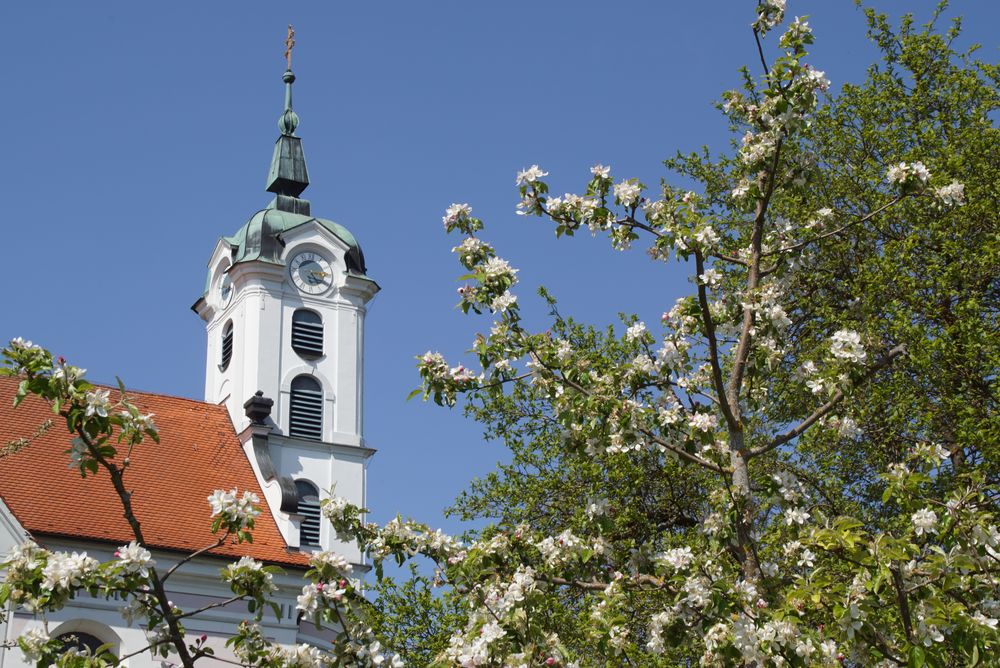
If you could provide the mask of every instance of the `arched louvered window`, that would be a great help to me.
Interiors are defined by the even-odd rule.
[[[315,485],[306,480],[296,480],[295,484],[298,495],[298,502],[297,511],[302,517],[300,528],[300,546],[320,546],[320,529],[321,515],[318,490]]]
[[[62,643],[64,652],[69,650],[91,656],[97,656],[97,652],[98,648],[105,644],[101,639],[91,634],[77,631],[67,633],[63,633],[57,637]]]
[[[313,311],[305,309],[299,309],[294,312],[292,319],[292,348],[302,357],[308,359],[314,359],[323,355],[323,325],[321,317]]]
[[[232,321],[228,321],[224,327],[222,335],[221,358],[220,369],[224,371],[228,368],[232,357],[233,349],[233,325]]]
[[[292,380],[290,391],[289,426],[289,434],[293,436],[321,440],[322,436],[323,394],[320,384],[310,376],[302,375]]]

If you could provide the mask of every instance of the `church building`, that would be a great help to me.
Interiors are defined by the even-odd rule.
[[[251,543],[224,545],[188,562],[171,577],[167,587],[173,601],[184,610],[200,608],[232,595],[218,576],[220,569],[244,555],[284,568],[285,574],[276,578],[281,616],[265,615],[264,634],[284,645],[325,643],[324,632],[299,619],[296,603],[311,550],[333,550],[347,557],[361,571],[365,560],[356,545],[340,542],[321,518],[319,501],[332,491],[358,505],[365,506],[367,464],[374,453],[363,437],[363,355],[366,306],[380,288],[368,275],[360,244],[344,226],[312,215],[310,202],[300,196],[310,183],[291,95],[295,79],[290,64],[284,75],[285,102],[265,188],[274,198],[231,235],[221,237],[211,252],[204,289],[191,308],[205,322],[207,338],[204,402],[142,391],[128,394],[144,413],[152,413],[162,442],[145,441],[134,453],[125,479],[158,569],[165,570],[191,553],[213,543],[208,497],[215,489],[250,491],[260,496],[262,508]],[[82,478],[76,468],[67,468],[71,436],[46,403],[31,397],[13,409],[17,378],[0,378],[0,445],[9,444],[0,460],[0,552],[30,539],[49,549],[83,552],[104,562],[133,537],[106,473]],[[0,632],[7,643],[30,628],[46,624],[48,633],[91,648],[110,642],[116,655],[126,656],[148,645],[144,630],[122,617],[122,601],[82,596],[44,621],[23,610],[11,611]],[[190,638],[205,634],[220,658],[232,657],[223,641],[247,612],[238,605],[212,609],[184,621]],[[146,652],[129,656],[129,667],[168,665]],[[0,666],[27,666],[19,650],[0,650]],[[198,665],[225,665],[207,658]]]

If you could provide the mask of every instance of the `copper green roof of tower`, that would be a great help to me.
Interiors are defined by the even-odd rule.
[[[345,258],[348,271],[356,276],[366,276],[366,268],[363,253],[355,237],[343,226],[332,221],[311,216],[310,202],[299,197],[309,184],[308,174],[300,138],[294,135],[299,123],[299,118],[292,108],[292,86],[296,77],[289,68],[282,76],[285,86],[285,106],[278,122],[280,133],[275,145],[267,179],[266,190],[276,196],[267,208],[256,212],[234,235],[221,238],[232,247],[232,260],[234,265],[241,262],[256,261],[284,264],[281,258],[283,247],[282,234],[299,226],[314,221],[332,233],[348,247]],[[208,293],[211,277],[210,273],[204,294]]]
[[[365,262],[360,246],[352,234],[344,227],[332,221],[305,214],[281,210],[272,206],[257,212],[232,236],[223,238],[233,249],[233,263],[257,260],[283,265],[281,258],[283,244],[280,238],[281,234],[299,226],[314,221],[321,225],[347,245],[346,261],[349,272],[363,276],[366,272]]]

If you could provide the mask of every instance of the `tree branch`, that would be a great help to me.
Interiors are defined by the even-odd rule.
[[[177,616],[177,619],[182,619],[196,615],[209,610],[226,606],[239,601],[245,599],[246,595],[232,596],[228,599],[205,605],[200,608],[186,612]]]
[[[657,436],[647,429],[641,427],[639,431],[655,442],[681,458],[717,473],[727,473],[726,469],[687,451]],[[567,378],[560,368],[559,375],[561,381],[574,390],[589,397],[594,396],[590,391]],[[532,355],[538,362],[542,366],[555,376],[556,370],[546,365],[532,350]]]
[[[901,201],[904,196],[898,196],[887,203],[856,220],[849,222],[834,230],[795,244],[764,253],[762,253],[762,257],[767,257],[799,249],[822,239],[837,235],[853,226],[866,222],[875,216]]]
[[[700,250],[696,250],[695,254],[697,275],[696,280],[700,309],[710,353],[710,361],[712,372],[712,382],[718,397],[718,402],[730,430],[738,429],[738,420],[727,396],[719,358],[717,339],[715,333],[715,327],[709,308],[706,285],[698,278],[705,272],[704,259]]]
[[[753,449],[748,452],[748,458],[764,454],[792,440],[802,434],[816,422],[831,412],[847,395],[839,388],[829,400],[796,426],[775,438],[769,443],[759,448]],[[868,381],[877,373],[888,366],[898,357],[906,352],[905,344],[899,344],[887,352],[885,356],[866,371],[856,384],[860,385]]]
[[[742,259],[719,252],[713,252],[708,253],[708,256],[727,262],[747,267],[749,267],[749,263]]]
[[[224,535],[214,543],[200,549],[184,557],[174,565],[162,576],[161,581],[166,582],[169,577],[178,569],[183,565],[195,558],[211,550],[219,547],[224,544],[231,532],[228,528]]]
[[[780,139],[776,145],[771,167],[763,173],[767,182],[763,197],[757,201],[754,218],[751,240],[751,252],[747,282],[748,297],[752,297],[752,292],[758,287],[760,276],[761,249],[764,224],[770,200],[773,194],[777,178],[776,174],[783,143]],[[749,354],[753,327],[754,315],[753,306],[749,305],[744,308],[744,318],[734,360],[733,368],[727,388],[726,395],[734,414],[738,428],[740,421],[739,396]]]
[[[108,472],[115,490],[122,504],[124,516],[130,527],[137,542],[142,545],[146,544],[142,532],[140,523],[133,510],[131,502],[131,494],[125,487],[121,473],[117,466],[101,455],[96,446],[81,425],[76,425],[76,432],[87,446],[91,455]],[[194,660],[188,651],[183,639],[183,631],[171,608],[165,588],[155,568],[149,568],[149,576],[159,608],[170,634],[170,641],[174,646],[181,661],[185,668],[193,668]]]

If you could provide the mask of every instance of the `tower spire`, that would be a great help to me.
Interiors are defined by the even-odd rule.
[[[294,30],[289,23],[285,47],[286,70],[282,77],[285,84],[285,105],[278,122],[280,134],[276,142],[269,171],[266,190],[276,195],[274,208],[295,213],[309,214],[309,203],[305,200],[300,200],[299,196],[309,184],[308,175],[300,138],[294,135],[300,121],[292,106],[292,85],[296,78],[291,69],[291,60],[292,50],[295,44]]]
[[[295,47],[294,30],[291,24],[289,24],[287,37],[284,43],[286,48],[284,54],[286,61],[286,70],[283,76],[283,80],[286,84],[285,97],[285,107],[283,112],[279,119],[279,128],[283,135],[294,135],[294,132],[298,125],[299,120],[292,107],[292,85],[295,80],[295,76],[291,69],[292,49]]]

